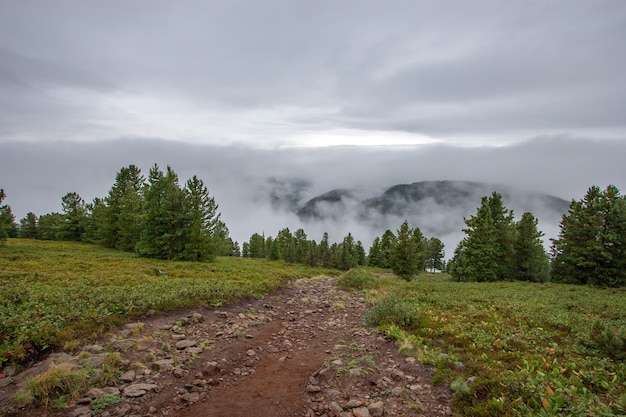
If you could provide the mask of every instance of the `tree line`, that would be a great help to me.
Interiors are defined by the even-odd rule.
[[[14,227],[16,236],[48,240],[63,240],[87,242],[121,250],[134,252],[142,256],[162,259],[206,261],[218,255],[230,254],[233,244],[227,227],[221,219],[217,204],[202,181],[195,175],[181,187],[176,173],[169,165],[164,172],[156,164],[150,169],[147,180],[142,174],[140,169],[134,165],[123,168],[116,174],[114,183],[105,198],[95,198],[92,203],[86,203],[78,193],[70,192],[62,197],[62,213],[49,213],[38,217],[30,211],[20,222],[19,227]],[[12,224],[14,216],[9,214]]]
[[[505,208],[500,194],[494,193],[489,197],[484,197],[475,215],[466,220],[465,238],[459,243],[447,268],[452,276],[461,281],[487,281],[520,280],[540,282],[548,281],[577,284],[590,284],[614,287],[626,285],[626,199],[615,186],[610,185],[603,191],[597,186],[590,187],[582,200],[571,200],[567,213],[562,216],[558,238],[552,240],[550,255],[546,253],[541,238],[544,234],[537,229],[538,220],[530,213],[524,213],[518,222],[513,221],[513,211]]]
[[[476,213],[465,220],[465,236],[455,249],[453,257],[446,263],[443,243],[436,237],[426,238],[417,227],[411,228],[406,220],[395,233],[390,230],[375,238],[367,253],[360,241],[356,241],[350,233],[339,243],[330,243],[326,232],[319,243],[309,239],[302,228],[292,233],[288,228],[281,229],[274,238],[256,233],[240,248],[238,242],[233,242],[218,210],[218,206],[202,181],[194,176],[181,187],[176,173],[168,166],[164,173],[155,163],[146,180],[134,164],[120,170],[107,196],[88,204],[76,193],[68,193],[62,199],[63,213],[51,213],[37,217],[33,212],[29,213],[17,224],[9,206],[0,205],[0,243],[10,237],[83,241],[159,259],[206,261],[220,255],[228,255],[270,259],[313,266],[347,269],[365,265],[392,269],[400,277],[408,279],[426,270],[444,270],[460,281],[493,281],[514,280],[619,286],[626,286],[626,199],[615,186],[609,185],[604,191],[593,185],[581,201],[572,200],[561,221],[558,238],[552,240],[550,255],[545,251],[537,220],[532,213],[526,212],[516,222],[513,211],[506,208],[499,192],[483,197]],[[0,189],[0,204],[5,198],[4,190]]]
[[[346,270],[360,266],[370,266],[386,268],[392,268],[396,274],[407,279],[429,268],[440,270],[443,266],[444,250],[443,243],[437,238],[426,239],[419,228],[410,229],[406,220],[400,228],[397,235],[388,229],[381,237],[376,237],[367,254],[361,241],[356,241],[350,232],[340,243],[330,243],[328,233],[324,233],[319,243],[314,240],[309,240],[304,229],[298,229],[293,233],[287,228],[280,230],[275,237],[254,233],[247,242],[242,243],[242,256],[252,258],[263,258],[273,260],[280,260],[290,263],[298,263]]]

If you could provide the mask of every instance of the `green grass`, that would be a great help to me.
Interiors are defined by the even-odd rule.
[[[626,289],[602,289],[583,286],[513,282],[487,283],[456,283],[444,274],[424,274],[409,283],[388,276],[380,279],[381,289],[370,293],[375,309],[387,304],[391,295],[403,304],[412,303],[419,320],[419,327],[408,329],[400,323],[383,323],[380,327],[389,337],[397,339],[400,350],[434,366],[435,382],[452,386],[455,392],[455,409],[465,416],[622,415],[626,414],[626,364],[623,360],[623,343],[626,326]]]
[[[139,258],[132,254],[81,243],[9,239],[0,249],[0,368],[4,362],[21,362],[29,359],[52,346],[103,333],[111,327],[152,310],[159,312],[181,307],[208,305],[218,306],[248,297],[259,298],[282,285],[290,279],[320,275],[338,275],[335,271],[261,260],[224,257],[210,263],[176,262]],[[167,275],[158,274],[158,270],[165,271]]]

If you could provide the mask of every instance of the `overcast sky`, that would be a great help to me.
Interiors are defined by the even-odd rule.
[[[243,178],[305,178],[314,183],[311,193],[349,185],[380,187],[425,179],[469,179],[508,183],[577,200],[589,185],[614,183],[624,191],[626,170],[619,166],[626,155],[626,0],[520,0],[346,1],[262,0],[194,1],[136,0],[132,1],[0,0],[0,184],[19,219],[28,210],[57,211],[63,193],[75,190],[86,197],[104,196],[120,167],[137,162],[147,172],[151,163],[172,164],[178,173],[203,174],[209,189],[221,190],[236,173]],[[360,146],[356,148],[300,149],[339,145]],[[54,205],[42,198],[54,193]]]

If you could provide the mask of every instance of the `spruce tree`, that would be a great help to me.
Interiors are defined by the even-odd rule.
[[[380,237],[375,237],[375,238],[370,248],[367,260],[367,265],[370,266],[375,266],[373,267],[379,266],[381,250],[380,245],[381,247],[381,242]]]
[[[511,279],[538,282],[545,282],[549,277],[549,260],[545,250],[541,238],[544,234],[538,230],[538,221],[530,212],[524,212],[519,222],[515,224],[516,230],[514,244],[514,254],[511,272]]]
[[[0,208],[0,243],[4,243],[9,236],[9,230],[14,220],[13,216],[10,209],[8,205],[2,205]],[[0,203],[5,200],[6,195],[3,189],[0,189]]]
[[[571,202],[568,211],[561,220],[559,237],[553,241],[552,252],[552,277],[555,281],[571,283],[616,286],[626,285],[626,201],[615,186],[609,185],[605,191],[596,186],[591,186],[582,200]]]
[[[426,247],[426,264],[432,273],[436,270],[444,270],[444,265],[443,260],[445,255],[443,242],[439,239],[435,237],[432,237],[428,239]]]
[[[103,220],[100,227],[99,240],[104,246],[117,248],[122,250],[133,251],[140,239],[142,227],[142,193],[146,185],[140,169],[133,164],[123,168],[116,174],[115,181],[104,201],[106,209],[102,213]]]
[[[85,203],[78,193],[71,192],[62,197],[62,204],[64,219],[60,232],[60,239],[63,240],[80,241],[87,225],[87,212]]]
[[[417,245],[418,239],[415,235],[413,230],[409,227],[407,219],[405,220],[398,230],[397,237],[391,255],[391,267],[394,273],[403,279],[409,281],[416,275],[418,268],[418,260]]]
[[[250,258],[266,258],[266,245],[265,238],[257,233],[255,233],[250,237],[249,244]]]
[[[319,245],[319,261],[322,266],[328,268],[331,266],[331,256],[329,242],[329,237],[327,232],[325,232],[321,241]]]
[[[220,214],[214,198],[210,196],[207,188],[202,181],[195,175],[188,180],[184,189],[184,217],[188,224],[184,225],[188,228],[187,237],[182,255],[183,259],[198,261],[212,260],[216,255],[220,237],[217,235],[219,231]]]
[[[189,220],[185,215],[184,195],[178,184],[178,177],[168,165],[165,175],[156,164],[150,170],[147,184],[144,188],[142,206],[142,226],[140,240],[137,246],[138,253],[143,256],[164,259],[178,259],[183,252],[188,236],[189,229],[185,227]]]
[[[498,278],[499,264],[498,233],[492,216],[488,197],[483,197],[476,214],[465,220],[467,228],[462,230],[466,233],[466,237],[458,244],[454,259],[455,264],[452,270],[453,276],[461,281],[494,281]]]
[[[25,217],[20,220],[19,237],[24,238],[36,239],[39,237],[37,220],[37,216],[32,212],[28,212]]]

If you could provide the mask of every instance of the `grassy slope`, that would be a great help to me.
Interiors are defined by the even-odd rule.
[[[173,262],[139,258],[131,254],[80,243],[10,239],[0,250],[0,364],[10,360],[22,360],[52,344],[58,344],[101,333],[111,326],[145,313],[149,310],[162,311],[174,308],[201,305],[219,305],[247,297],[260,297],[277,288],[289,279],[337,272],[261,260],[220,258],[211,263]],[[165,271],[167,275],[158,274],[158,270]]]
[[[465,415],[582,415],[624,415],[626,395],[626,363],[590,346],[592,326],[600,319],[612,333],[623,335],[626,328],[626,291],[554,284],[537,284],[517,282],[487,283],[461,283],[452,281],[449,276],[424,274],[408,284],[392,277],[381,279],[382,286],[372,293],[375,299],[394,298],[401,304],[409,303],[421,318],[419,325],[412,329],[402,329],[394,325],[384,327],[388,335],[398,339],[401,348],[436,367],[435,381],[450,384],[457,391],[456,406]],[[472,383],[466,382],[469,377],[476,377]]]

